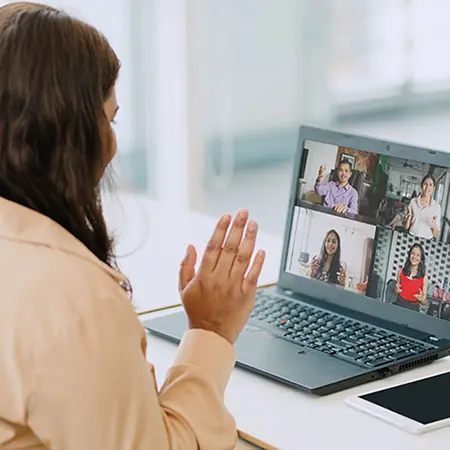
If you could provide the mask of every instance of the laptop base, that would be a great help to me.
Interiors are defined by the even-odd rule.
[[[330,394],[385,377],[394,373],[394,368],[377,370],[366,369],[337,359],[322,353],[288,342],[253,323],[249,323],[242,332],[235,345],[237,353],[237,366],[290,386],[299,389],[321,396]],[[144,326],[149,332],[178,343],[187,329],[186,317],[184,312],[178,312],[143,322]],[[429,363],[438,358],[437,356],[429,358],[424,363]]]

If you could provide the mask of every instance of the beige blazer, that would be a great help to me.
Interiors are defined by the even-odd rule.
[[[198,330],[190,330],[182,341],[175,361],[162,387],[158,391],[153,366],[146,361],[146,335],[129,299],[119,283],[124,277],[100,261],[79,241],[52,220],[29,209],[0,198],[0,449],[104,450],[233,449],[236,443],[236,427],[233,419],[224,407],[224,391],[235,362],[235,350],[229,343],[214,333]]]

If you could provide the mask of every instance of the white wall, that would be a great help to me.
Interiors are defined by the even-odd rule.
[[[330,114],[330,106],[326,72],[323,68],[327,66],[327,13],[329,8],[325,0],[285,0],[281,1],[267,0],[194,0],[191,4],[197,11],[198,38],[197,49],[199,56],[203,132],[205,137],[218,133],[236,133],[299,125],[301,121],[326,121]],[[314,38],[314,50],[312,55],[311,42]]]
[[[305,174],[304,179],[306,182],[301,191],[305,192],[313,190],[317,175],[320,165],[325,165],[326,167],[325,179],[328,179],[331,170],[334,169],[338,150],[338,146],[311,141],[306,141],[304,145],[309,151],[307,165],[305,169]]]
[[[336,230],[339,234],[341,239],[341,262],[345,264],[347,268],[347,277],[352,277],[358,282],[364,282],[361,279],[361,274],[364,263],[364,255],[366,239],[374,239],[376,227],[367,224],[312,211],[301,208],[298,215],[298,221],[297,232],[295,238],[295,243],[292,248],[293,254],[291,270],[295,272],[298,265],[298,259],[301,252],[307,252],[310,256],[310,262],[314,255],[319,255],[321,250],[324,238],[327,232],[332,229]],[[295,220],[291,231],[295,233]]]

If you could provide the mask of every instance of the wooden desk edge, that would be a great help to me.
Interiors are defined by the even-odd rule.
[[[254,437],[243,431],[239,430],[238,431],[238,436],[243,440],[260,448],[264,450],[280,450]]]
[[[181,307],[183,305],[180,303],[176,304],[161,307],[149,310],[143,311],[137,313],[137,316],[140,316],[149,314],[163,311],[176,308],[179,307]]]
[[[153,313],[159,312],[176,308],[181,307],[182,307],[182,303],[178,303],[176,304],[170,305],[157,308],[149,310],[138,312],[137,315],[140,316]],[[277,283],[271,283],[259,286],[258,285],[258,289],[262,289],[274,286]]]

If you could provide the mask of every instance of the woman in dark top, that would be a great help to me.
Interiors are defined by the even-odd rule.
[[[332,284],[336,284],[344,286],[346,277],[345,272],[340,260],[341,252],[341,240],[339,234],[334,230],[330,230],[326,235],[322,246],[320,254],[313,257],[308,275],[310,278],[326,282]]]
[[[428,285],[428,278],[426,272],[425,255],[423,247],[419,244],[414,244],[409,250],[407,259],[404,266],[398,273],[395,291],[397,298],[396,305],[419,312],[421,304],[426,304],[427,299],[426,297]]]

